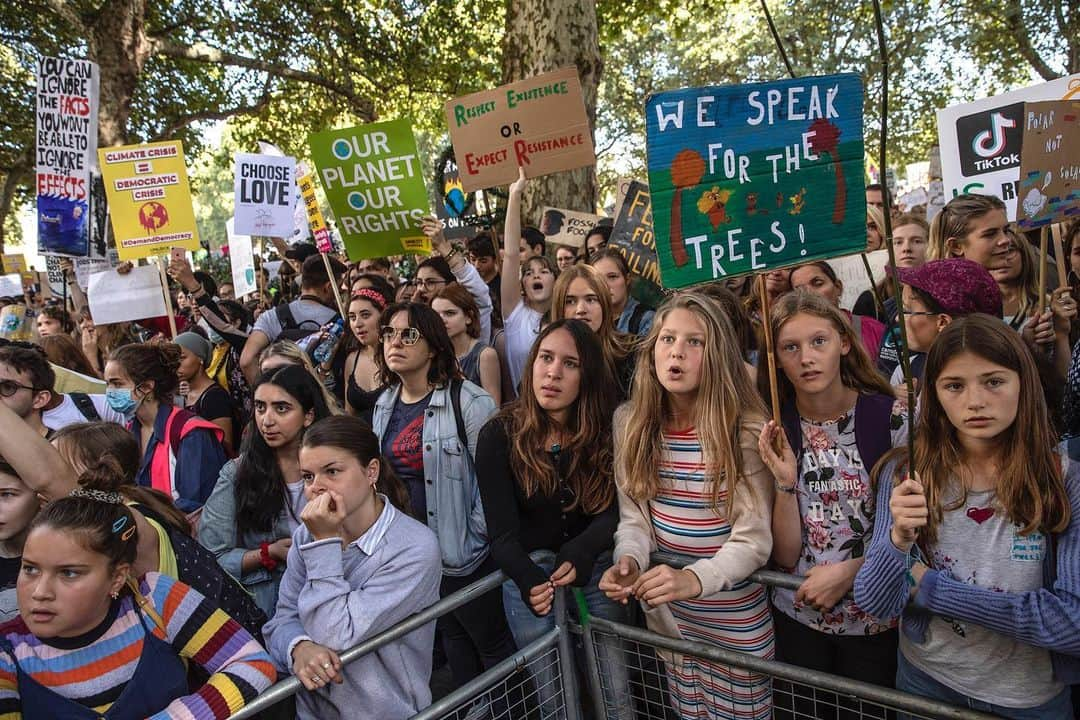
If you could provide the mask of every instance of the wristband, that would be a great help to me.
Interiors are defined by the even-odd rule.
[[[276,560],[269,555],[269,542],[261,542],[259,550],[259,559],[260,565],[269,571],[275,570],[278,564]]]
[[[780,483],[774,479],[774,483],[776,490],[791,495],[795,494],[798,482],[797,480],[790,486],[785,486]]]

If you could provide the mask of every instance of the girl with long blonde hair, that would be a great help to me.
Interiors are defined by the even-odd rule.
[[[638,358],[630,400],[615,413],[615,472],[620,518],[615,537],[615,565],[603,575],[600,586],[612,599],[627,603],[632,596],[645,607],[649,628],[669,636],[702,641],[772,659],[773,633],[765,588],[746,579],[766,562],[772,549],[770,522],[774,479],[761,460],[756,442],[767,412],[751,381],[730,323],[715,300],[692,292],[674,296],[660,308]],[[701,660],[672,656],[667,663],[671,701],[682,716],[717,718],[770,718],[772,710],[769,678]],[[658,550],[698,557],[684,569],[650,564],[650,553]]]

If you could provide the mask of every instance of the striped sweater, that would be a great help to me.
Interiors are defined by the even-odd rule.
[[[145,614],[142,622],[130,593],[119,601],[115,619],[102,635],[83,647],[63,649],[47,644],[33,635],[20,617],[1,625],[0,632],[13,647],[20,667],[41,684],[102,714],[117,700],[138,664],[145,637],[144,620],[157,637],[170,644],[181,658],[198,664],[212,676],[196,693],[177,698],[155,715],[153,719],[216,720],[228,717],[273,684],[277,674],[267,653],[241,626],[190,586],[157,573],[147,573],[140,581],[140,590],[165,623],[165,633]],[[0,652],[0,720],[14,720],[22,716],[15,663],[7,652]]]

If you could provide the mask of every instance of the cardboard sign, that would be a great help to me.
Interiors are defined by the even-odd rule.
[[[1019,189],[1018,224],[1025,229],[1039,227],[1058,222],[1066,222],[1080,215],[1080,97],[1073,101],[1052,101],[1025,103]]]
[[[942,175],[946,200],[965,193],[993,195],[1004,200],[1009,221],[1017,220],[1017,199],[1024,126],[1024,102],[1080,98],[1080,73],[1048,82],[976,101],[939,110],[937,116]]]
[[[38,252],[84,257],[89,253],[91,172],[96,163],[98,123],[99,69],[91,61],[43,57],[38,60],[36,103],[36,176]]]
[[[675,288],[734,275],[756,272],[865,250],[866,238],[861,80],[854,73],[765,83],[678,90],[652,96],[647,103],[646,120],[649,179],[658,258],[664,288]]]
[[[419,220],[431,211],[418,152],[410,121],[399,120],[313,134],[309,138],[309,144],[318,173],[350,260],[394,255],[415,251],[426,239],[418,229]]]
[[[28,341],[32,339],[34,327],[34,316],[31,310],[20,302],[3,307],[0,311],[0,338],[15,341]],[[22,295],[21,291],[18,295]]]
[[[234,219],[230,218],[226,223],[226,229],[230,251],[229,253],[235,297],[240,298],[257,291],[252,242],[252,238],[248,235],[240,235],[236,233]]]
[[[447,123],[459,166],[464,191],[469,192],[512,183],[518,178],[518,167],[524,168],[527,177],[534,177],[596,164],[592,136],[584,105],[579,75],[576,67],[568,67],[494,89],[451,100],[445,107]]]
[[[156,143],[100,149],[98,153],[110,209],[110,215],[119,258],[126,260],[165,254],[174,246],[194,251],[200,248],[181,141],[167,141]]]
[[[132,321],[163,316],[167,314],[159,270],[155,265],[134,266],[129,273],[122,275],[112,270],[90,275],[87,295],[92,317],[97,325]]]
[[[9,273],[16,272],[20,274],[24,282],[33,283],[35,279],[34,273],[29,271],[26,263],[26,259],[24,255],[20,253],[6,253],[0,256],[0,262],[2,262],[4,272]]]
[[[601,216],[558,208],[544,207],[539,229],[549,243],[577,248],[582,247],[588,234],[600,222]]]
[[[632,180],[627,188],[623,205],[619,208],[608,244],[620,250],[626,259],[631,272],[637,275],[656,288],[661,288],[661,278],[656,249],[652,208],[649,189],[645,184]]]
[[[253,154],[236,154],[234,167],[235,187],[234,220],[237,233],[252,235],[290,237],[293,233],[293,210],[295,203],[294,179],[296,163],[295,158]]]

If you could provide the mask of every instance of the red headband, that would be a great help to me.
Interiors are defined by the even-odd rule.
[[[379,293],[371,288],[362,288],[352,292],[352,299],[362,298],[371,301],[380,311],[386,308],[386,299]]]

